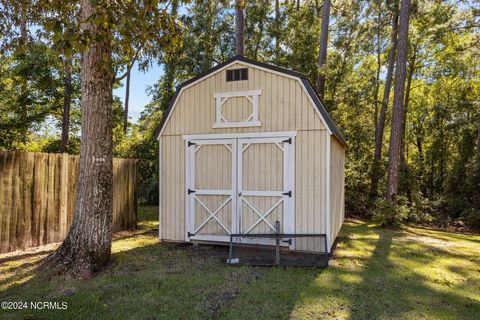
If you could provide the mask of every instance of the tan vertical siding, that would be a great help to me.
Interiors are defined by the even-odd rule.
[[[298,132],[296,140],[295,181],[295,191],[296,233],[320,233],[325,234],[326,230],[325,225],[325,194],[325,158],[326,130],[314,130],[312,131],[302,131]],[[311,239],[299,239],[296,244],[296,249],[301,250],[318,251],[324,249],[318,246],[318,242]]]
[[[306,93],[302,88],[298,80],[290,78],[277,74],[259,69],[249,68],[249,80],[241,81],[225,82],[225,71],[215,74],[204,79],[192,86],[184,89],[178,99],[175,107],[166,125],[162,135],[204,134],[243,132],[263,132],[301,130],[321,130],[325,129],[313,106],[310,102]],[[212,128],[215,121],[215,102],[213,93],[239,91],[258,90],[262,90],[259,100],[259,116],[262,126],[258,127],[234,128]],[[227,108],[230,113],[239,112],[245,112],[251,108],[250,103],[244,98],[236,98],[241,105],[236,108]],[[227,69],[234,69],[242,66],[235,64]],[[240,117],[240,113],[236,113],[236,118]],[[226,101],[227,107],[230,102]]]
[[[331,142],[330,171],[330,199],[331,221],[331,237],[330,242],[332,245],[336,238],[344,220],[344,172],[345,150],[344,148],[335,138],[331,137]]]
[[[225,82],[225,71],[210,75],[193,85],[183,89],[161,136],[161,144],[162,168],[160,221],[162,238],[167,240],[184,241],[185,235],[185,143],[181,135],[192,134],[207,134],[286,131],[297,131],[295,157],[295,229],[297,233],[326,233],[325,222],[326,196],[325,168],[326,130],[298,79],[259,68],[249,66],[249,80]],[[259,119],[262,125],[258,127],[232,128],[212,128],[215,121],[215,102],[213,93],[249,90],[262,90],[259,100]],[[243,120],[250,114],[251,104],[244,98],[231,98],[225,103],[224,116],[231,121]],[[310,240],[299,240],[296,244],[297,250],[320,250],[317,244]],[[261,157],[273,152],[267,148],[248,156],[249,161],[259,163]],[[253,171],[250,175],[243,178],[244,184],[262,183]],[[232,69],[245,66],[239,62],[226,69]],[[282,182],[273,177],[271,183],[276,184]],[[269,206],[268,199],[264,199],[262,206]]]
[[[161,197],[162,201],[160,221],[162,238],[177,241],[185,239],[185,144],[181,136],[175,135],[173,136],[162,136],[161,146],[162,146],[162,180]]]

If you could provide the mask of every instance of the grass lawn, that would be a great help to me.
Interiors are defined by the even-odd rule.
[[[217,318],[224,319],[434,319],[480,319],[480,237],[412,228],[399,232],[380,229],[373,225],[355,221],[346,222],[340,234],[341,239],[329,268],[281,268],[229,267],[220,258],[203,256],[187,248],[174,248],[159,243],[157,236],[157,207],[140,207],[139,230],[134,233],[119,235],[113,244],[113,260],[110,266],[89,282],[65,277],[56,277],[47,280],[43,275],[35,272],[36,264],[55,246],[48,246],[43,250],[30,250],[0,256],[0,301],[52,301],[67,302],[68,310],[0,310],[0,319],[193,319]]]

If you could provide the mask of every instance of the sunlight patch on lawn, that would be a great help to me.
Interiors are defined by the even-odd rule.
[[[112,244],[112,252],[113,254],[131,250],[142,247],[158,244],[159,242],[158,238],[150,234],[147,235],[141,234],[124,239],[115,240]]]
[[[1,263],[0,274],[0,292],[7,290],[10,286],[23,284],[30,280],[34,275],[34,271],[37,266],[38,262],[46,256],[46,254],[42,254],[34,257],[19,259]]]

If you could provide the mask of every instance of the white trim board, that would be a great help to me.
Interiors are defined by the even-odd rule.
[[[295,227],[295,208],[294,204],[295,198],[294,181],[295,169],[294,164],[295,150],[294,145],[296,132],[286,132],[275,137],[271,135],[264,137],[253,137],[237,138],[231,137],[246,134],[224,134],[230,138],[205,139],[214,135],[206,135],[194,136],[198,139],[185,139],[186,155],[186,180],[185,193],[188,204],[185,205],[186,219],[185,241],[203,240],[218,241],[225,241],[223,236],[208,234],[194,235],[213,219],[229,234],[234,233],[248,233],[263,221],[274,231],[274,227],[268,221],[268,215],[280,205],[283,204],[283,214],[282,225],[285,233],[294,233]],[[265,144],[263,143],[275,144],[281,151],[283,155],[283,169],[280,174],[283,178],[283,186],[281,190],[244,190],[242,180],[243,164],[243,152],[252,144]],[[197,189],[195,183],[195,154],[203,145],[232,145],[226,148],[230,150],[232,157],[232,187],[228,189]],[[266,212],[258,211],[245,197],[278,197],[277,201]],[[198,197],[200,195],[219,195],[226,196],[221,205],[215,208],[207,208]],[[227,228],[216,216],[217,212],[222,208],[231,201],[232,217],[231,226]],[[242,229],[242,207],[245,203],[258,215],[251,224]],[[195,200],[210,214],[199,226],[195,226]],[[257,239],[249,242],[265,244]],[[295,249],[295,241],[290,245],[290,249]],[[242,243],[250,241],[242,240]],[[185,136],[189,138],[193,136]]]
[[[243,91],[225,92],[213,93],[214,98],[225,98],[238,97],[242,97],[257,96],[262,94],[262,90],[252,90],[248,91]]]
[[[168,115],[163,127],[159,133],[156,138],[158,140],[167,126],[171,116],[174,111],[180,96],[184,90],[221,72],[235,64],[239,64],[260,70],[278,75],[298,81],[302,89],[307,96],[312,107],[315,111],[319,117],[327,132],[331,135],[333,135],[327,123],[317,107],[309,93],[306,89],[300,77],[281,72],[266,68],[246,62],[238,60],[235,60],[230,63],[217,70],[202,77],[193,82],[188,84],[181,88]]]
[[[215,122],[212,127],[215,128],[232,128],[251,127],[259,127],[261,126],[261,122],[259,121],[244,121],[240,122]]]
[[[262,138],[285,137],[297,137],[297,131],[279,131],[277,132],[259,132],[237,133],[233,133],[211,134],[185,135],[181,136],[185,140],[198,140],[221,139],[244,138]]]
[[[223,128],[242,127],[257,126],[261,126],[261,123],[258,118],[259,110],[259,97],[263,90],[252,90],[250,91],[244,91],[226,92],[214,93],[213,95],[215,99],[216,117],[215,123],[213,124],[213,128]],[[252,111],[248,118],[243,121],[231,121],[225,118],[222,114],[222,108],[228,99],[235,97],[242,97],[246,99],[251,103],[252,107]]]
[[[160,139],[159,140],[159,149],[158,153],[159,159],[159,205],[158,209],[159,219],[159,226],[158,230],[159,234],[159,239],[162,240],[163,234],[162,229],[164,225],[164,219],[162,219],[162,215],[163,199],[162,195],[163,187],[162,189],[163,177],[162,171],[163,166],[162,155],[162,143]]]
[[[326,242],[327,244],[326,252],[330,254],[331,248],[331,223],[330,200],[330,189],[331,185],[330,181],[331,177],[330,173],[331,169],[330,167],[331,157],[331,135],[327,134],[326,137],[326,160],[325,164],[326,168],[326,192],[325,211],[326,209],[325,217],[326,215],[325,228],[326,232],[325,232],[327,240]]]

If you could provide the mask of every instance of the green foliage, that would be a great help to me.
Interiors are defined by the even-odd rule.
[[[153,102],[147,106],[145,111],[143,111],[137,124],[132,124],[129,135],[125,137],[114,146],[114,156],[118,157],[135,158],[139,160],[138,165],[138,198],[140,203],[150,204],[154,204],[158,203],[158,185],[159,181],[158,168],[158,143],[155,135],[157,127],[160,122],[162,114],[157,103]]]
[[[24,146],[23,150],[29,152],[37,152],[56,153],[60,153],[61,140],[58,136],[58,134],[43,133],[41,134],[32,134],[29,138],[29,142]],[[80,154],[80,139],[77,137],[72,137],[69,141],[69,148],[68,153],[73,154]]]
[[[370,218],[371,216],[369,210],[370,206],[369,201],[369,178],[366,162],[363,166],[364,170],[362,170],[358,167],[363,165],[360,163],[346,162],[345,177],[345,210],[347,215],[354,216],[361,216]]]
[[[391,202],[384,199],[379,199],[375,202],[375,206],[372,217],[374,221],[380,224],[384,227],[393,228],[397,228],[401,226],[406,220],[408,216],[409,212],[409,208],[405,204],[405,199],[398,198],[396,202]]]
[[[54,52],[41,42],[32,42],[22,50],[14,51],[10,57],[0,55],[0,148],[9,149],[20,149],[27,141],[29,132],[38,128],[50,115],[59,113],[62,99],[62,87],[60,66]]]
[[[463,211],[461,215],[467,226],[472,229],[475,230],[480,230],[480,209],[478,208],[468,208]]]
[[[325,103],[348,142],[346,165],[346,214],[370,217],[379,208],[392,214],[408,208],[408,215],[399,219],[414,223],[441,223],[458,219],[473,221],[480,203],[480,163],[476,138],[480,125],[480,109],[478,103],[480,92],[480,59],[478,53],[478,12],[473,1],[463,1],[461,6],[452,1],[425,1],[413,3],[409,37],[408,75],[411,79],[407,94],[404,159],[401,169],[399,191],[402,202],[399,207],[387,208],[374,202],[385,194],[391,102],[388,108],[382,156],[378,163],[373,163],[375,126],[384,85],[386,65],[389,51],[392,13],[399,1],[334,1],[332,5],[327,64],[321,71],[317,66],[321,17],[321,1],[284,1],[280,1],[278,15],[273,1],[246,1],[245,14],[245,51],[247,57],[304,72],[313,83],[320,71],[326,75]],[[143,1],[100,2],[102,9],[90,21],[102,26],[103,35],[113,42],[113,72],[119,75],[134,61],[142,71],[154,63],[161,63],[164,71],[155,85],[150,88],[152,99],[137,123],[131,124],[125,136],[121,129],[121,102],[114,100],[114,156],[139,158],[140,193],[144,202],[156,203],[158,195],[158,149],[155,132],[173,95],[176,85],[234,56],[234,10],[230,1]],[[78,2],[58,1],[24,1],[21,6],[15,1],[4,0],[5,6],[0,9],[0,26],[7,30],[0,42],[5,51],[0,57],[0,148],[56,151],[59,143],[58,129],[61,120],[63,59],[70,54],[74,59],[74,97],[71,120],[72,152],[77,152],[80,122],[78,64],[79,53],[90,40],[89,35],[78,33]],[[38,26],[35,39],[28,31],[27,46],[23,47],[19,25],[23,9],[28,13],[29,23]],[[379,177],[379,189],[372,195],[370,181],[372,175]],[[41,132],[49,122],[56,129],[47,133]]]

